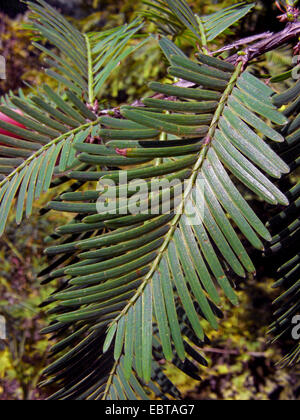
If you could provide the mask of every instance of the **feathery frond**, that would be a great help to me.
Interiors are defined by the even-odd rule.
[[[276,178],[289,172],[289,168],[257,134],[256,129],[274,142],[283,142],[283,136],[266,124],[265,118],[276,124],[285,124],[287,120],[272,104],[273,90],[247,72],[242,72],[242,62],[236,68],[225,61],[199,54],[197,63],[182,56],[171,55],[170,75],[196,84],[191,88],[153,83],[149,86],[159,94],[170,95],[174,100],[151,98],[144,99],[144,107],[121,107],[122,119],[102,117],[99,135],[105,143],[100,145],[82,144],[74,145],[80,162],[96,166],[135,167],[126,170],[72,171],[69,178],[84,181],[100,179],[99,187],[106,186],[100,191],[87,191],[62,194],[59,201],[50,202],[47,208],[79,214],[80,222],[60,227],[61,243],[47,248],[46,253],[57,258],[58,264],[51,267],[50,279],[67,278],[63,289],[54,294],[49,303],[57,302],[58,307],[51,309],[54,319],[51,331],[59,331],[72,325],[77,330],[84,328],[88,336],[75,347],[81,349],[86,340],[103,337],[103,332],[108,330],[101,357],[109,357],[113,352],[115,361],[105,386],[101,383],[102,398],[123,398],[122,393],[116,391],[120,368],[128,381],[136,375],[146,384],[153,378],[154,326],[157,325],[157,337],[165,360],[172,361],[175,356],[183,362],[187,358],[178,307],[183,312],[196,338],[202,342],[206,337],[199,319],[199,313],[216,329],[220,288],[233,304],[238,304],[229,273],[242,277],[249,273],[254,273],[255,269],[234,227],[235,224],[251,245],[258,249],[263,249],[262,239],[271,240],[270,234],[237,189],[229,173],[268,203],[287,205],[287,199],[271,182],[266,174]],[[129,183],[135,180],[142,180],[163,187],[140,201],[137,213],[134,197],[139,182]],[[56,380],[65,378],[60,369],[68,359],[73,364],[73,358],[62,356],[47,373],[57,375]],[[97,206],[103,202],[116,205],[117,211],[111,215]],[[174,183],[169,190],[162,182],[174,180],[184,194],[179,194]],[[59,256],[70,255],[70,261],[59,267]],[[88,238],[75,238],[78,232],[95,232]],[[124,192],[134,199],[124,203],[122,199]],[[171,202],[171,211],[165,212],[164,203]],[[121,185],[120,176],[126,174],[127,181]],[[118,187],[109,186],[113,180]],[[71,240],[63,234],[74,235]],[[64,388],[65,396],[71,390]]]
[[[165,34],[172,35],[176,35],[187,29],[196,37],[200,39],[199,29],[196,17],[185,0],[143,0],[143,3],[151,8],[142,14],[160,27]]]
[[[0,172],[1,176],[0,187],[0,235],[3,234],[9,213],[15,198],[17,198],[17,223],[20,223],[25,209],[27,217],[31,215],[33,202],[40,197],[42,193],[47,191],[55,174],[62,173],[78,164],[72,144],[85,142],[89,138],[96,138],[99,124],[95,103],[105,82],[119,63],[144,43],[129,46],[129,42],[141,27],[141,22],[136,20],[130,24],[99,34],[83,35],[54,9],[42,0],[38,0],[38,4],[27,2],[33,13],[32,28],[60,51],[60,55],[40,44],[34,44],[47,55],[47,63],[52,68],[45,71],[62,86],[64,95],[60,96],[50,86],[45,86],[28,98],[12,96],[0,107],[0,111],[11,120],[0,120],[0,127],[4,133],[0,135]]]

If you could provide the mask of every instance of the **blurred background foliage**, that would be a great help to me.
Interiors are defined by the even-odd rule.
[[[219,332],[210,331],[211,342],[204,351],[210,362],[209,368],[203,370],[201,383],[191,380],[174,368],[166,367],[186,398],[190,399],[263,400],[300,400],[300,371],[296,369],[279,369],[275,366],[286,350],[283,344],[269,345],[266,330],[272,319],[272,301],[278,295],[271,291],[273,279],[264,277],[266,272],[272,272],[272,262],[264,261],[258,252],[253,257],[258,268],[258,276],[238,285],[241,304],[239,308],[233,310],[225,301],[223,306],[225,317],[221,323]],[[38,218],[38,209],[48,200],[45,196],[42,202],[36,202],[36,217],[32,217],[29,223],[23,223],[17,230],[13,222],[0,242],[0,314],[7,318],[7,341],[0,341],[0,400],[21,400],[46,399],[47,392],[38,388],[41,370],[44,365],[49,344],[46,338],[40,336],[39,332],[46,324],[46,314],[37,307],[51,292],[51,287],[40,286],[37,276],[45,259],[43,255],[44,241],[58,225],[64,224],[68,216],[49,213]],[[0,95],[22,88],[26,93],[30,85],[37,87],[44,81],[54,84],[40,69],[43,64],[43,57],[31,45],[31,36],[27,26],[26,6],[17,0],[0,5],[0,20],[1,54],[7,58],[7,80],[0,82]],[[157,46],[157,41],[154,37],[147,45],[128,58],[108,82],[102,98],[106,105],[114,106],[123,102],[130,103],[148,93],[148,82],[153,79],[164,80],[166,63]],[[107,29],[131,20],[138,14],[142,14],[147,9],[140,0],[48,0],[51,4],[57,7],[79,27],[85,31]],[[250,14],[241,24],[226,32],[211,47],[216,49],[236,39],[268,30],[279,30],[282,26],[275,17],[279,14],[272,0],[256,2],[258,12]],[[269,77],[288,70],[292,67],[291,50],[284,48],[266,55],[255,63],[252,70]],[[236,1],[192,0],[189,4],[200,14],[212,13],[220,8],[236,3]],[[271,210],[249,196],[258,214],[266,221]],[[144,30],[145,34],[155,32],[155,25],[149,21]],[[286,85],[280,84],[277,89],[284,89]]]

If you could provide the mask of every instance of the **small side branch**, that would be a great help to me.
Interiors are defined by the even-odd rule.
[[[295,22],[293,23],[288,23],[286,27],[281,31],[277,33],[267,32],[261,35],[264,39],[261,39],[257,42],[251,45],[247,46],[244,50],[245,55],[244,59],[248,62],[268,52],[286,44],[299,37],[300,33],[300,22]],[[240,60],[240,56],[237,54],[230,56],[226,61],[235,64]],[[234,47],[240,45],[247,44],[248,39],[238,41],[238,44],[230,44]],[[225,47],[227,50],[229,49]]]

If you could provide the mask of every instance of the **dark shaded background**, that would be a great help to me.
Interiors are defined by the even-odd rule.
[[[26,6],[25,4],[20,2],[20,0],[0,0],[0,11],[1,11],[7,14],[11,17],[15,17],[18,13],[22,13],[26,10]]]
[[[78,18],[85,16],[92,12],[94,10],[92,6],[92,0],[47,0],[47,4],[48,3],[55,7],[59,9],[65,14]],[[17,14],[25,12],[27,8],[25,3],[19,0],[0,0],[0,11],[5,13],[12,18],[17,16]],[[101,8],[105,7],[105,0],[102,4]],[[30,0],[34,2],[36,0]]]
[[[87,1],[77,0],[49,0],[48,3],[56,7],[64,12],[73,16],[79,17],[86,13],[90,7],[92,2],[88,0]],[[11,17],[16,17],[18,13],[23,13],[27,10],[26,4],[19,0],[0,0],[0,11],[5,13]]]
[[[92,6],[92,0],[45,0],[50,4],[58,8],[65,14],[78,18],[86,16],[93,11],[95,11]],[[263,1],[256,1],[263,6],[264,12],[255,23],[255,30],[259,32],[264,32],[267,18],[268,30],[277,30],[281,27],[276,17],[278,16],[278,12],[274,6],[275,0],[265,0]],[[26,6],[21,0],[0,0],[0,11],[7,14],[11,17],[15,17],[17,14],[26,12]],[[99,7],[99,10],[104,10],[108,2],[104,0]],[[220,1],[216,1],[213,3],[221,3]],[[251,28],[251,34],[252,32],[254,28]]]

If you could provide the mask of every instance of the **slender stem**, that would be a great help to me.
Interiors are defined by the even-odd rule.
[[[160,141],[166,141],[168,137],[167,133],[166,132],[162,132],[160,136]],[[157,158],[155,162],[155,166],[158,166],[162,164],[163,162],[163,158]]]
[[[87,50],[88,68],[88,80],[89,98],[89,102],[92,106],[94,103],[95,98],[94,95],[94,91],[93,86],[94,82],[93,71],[93,64],[91,47],[89,39],[87,35],[85,34],[84,36],[85,38]]]
[[[199,26],[199,30],[200,30],[202,46],[204,47],[203,49],[204,54],[208,54],[207,48],[204,48],[207,47],[207,39],[205,29],[203,23],[201,19],[198,15],[196,15],[196,19]]]
[[[289,23],[286,26],[283,30],[277,33],[268,32],[264,34],[264,38],[257,42],[243,49],[246,54],[246,64],[251,60],[259,57],[264,54],[281,46],[292,41],[300,35],[300,23],[298,20],[297,22]],[[238,54],[234,54],[226,60],[232,63],[236,63],[240,58]],[[242,45],[243,40],[238,41],[238,45]],[[234,47],[234,43],[230,45]]]
[[[113,381],[113,377],[117,369],[118,365],[118,361],[117,360],[114,364],[109,376],[106,386],[104,394],[102,400],[106,400],[107,396],[109,392],[110,386],[111,386]]]
[[[210,142],[213,138],[218,124],[226,103],[237,81],[238,77],[239,77],[243,70],[243,63],[239,62],[234,73],[233,74],[229,82],[227,87],[224,92],[219,102],[218,108],[217,109],[214,115],[214,117],[211,123],[209,131],[207,136],[207,140]]]

